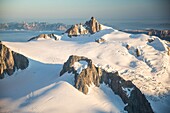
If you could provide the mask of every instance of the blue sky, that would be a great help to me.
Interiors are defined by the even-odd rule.
[[[25,20],[35,20],[50,21],[69,19],[84,19],[92,17],[90,16],[95,16],[96,18],[103,19],[137,19],[168,18],[169,16],[167,9],[168,11],[168,6],[169,0],[0,0],[0,19],[3,20],[9,20],[13,21],[18,20],[20,21]]]

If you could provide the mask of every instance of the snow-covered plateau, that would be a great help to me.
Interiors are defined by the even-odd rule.
[[[29,66],[24,70],[18,70],[11,76],[5,75],[5,78],[0,80],[0,112],[21,113],[35,113],[39,112],[44,113],[125,113],[124,107],[126,106],[118,95],[115,94],[107,85],[103,84],[97,87],[91,84],[87,96],[73,87],[74,77],[71,75],[66,73],[60,77],[60,72],[64,63],[68,59],[70,55],[75,55],[84,56],[92,60],[95,65],[109,72],[113,72],[118,71],[120,76],[126,80],[129,80],[138,87],[150,103],[152,108],[155,113],[170,113],[170,57],[168,54],[168,49],[169,43],[154,36],[150,36],[143,34],[131,34],[119,31],[103,25],[102,30],[93,34],[87,34],[69,38],[67,34],[60,35],[60,40],[49,39],[51,38],[40,40],[35,40],[27,42],[9,42],[3,41],[2,43],[12,50],[25,56],[29,59]],[[86,62],[75,62],[74,67],[80,74],[82,70],[87,67]],[[122,89],[127,92],[128,97],[133,89]],[[99,39],[105,39],[101,44],[94,41]]]

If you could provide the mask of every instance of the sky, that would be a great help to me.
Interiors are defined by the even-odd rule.
[[[88,19],[92,16],[93,16],[99,19],[108,19],[106,20],[113,19],[117,20],[122,19],[166,19],[170,17],[168,12],[169,6],[168,7],[169,3],[170,0],[0,0],[0,20],[3,21],[50,21],[61,21],[70,20],[72,21],[78,19]]]

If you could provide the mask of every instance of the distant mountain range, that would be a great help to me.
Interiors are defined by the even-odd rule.
[[[144,30],[120,30],[127,33],[138,34],[146,34],[152,36],[156,36],[164,40],[170,41],[170,30],[161,30],[151,29],[148,29]]]
[[[65,31],[71,26],[69,25],[64,24],[62,23],[55,23],[51,24],[46,22],[33,22],[29,23],[25,22],[19,23],[15,22],[12,22],[8,23],[0,23],[0,30],[27,30],[42,31],[46,31],[51,30],[49,31],[53,30],[51,31],[60,30]]]

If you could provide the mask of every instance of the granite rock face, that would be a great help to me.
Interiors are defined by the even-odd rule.
[[[69,29],[65,32],[67,32],[69,36],[75,36],[79,35],[79,30],[78,25],[75,25],[73,26]]]
[[[77,56],[71,55],[73,56],[70,56],[68,60],[64,64],[62,71],[60,72],[60,76],[62,76],[65,72],[72,73],[75,75],[75,83],[74,85],[77,89],[85,94],[89,93],[88,92],[88,86],[93,83],[94,84],[97,86],[101,85],[100,84],[100,69],[94,66],[96,65],[92,64],[92,60],[82,56]],[[82,73],[78,73],[76,69],[75,70],[74,65],[76,62],[80,62],[81,61],[87,62],[88,67],[84,69],[80,72]]]
[[[167,51],[168,49],[167,53],[170,57],[170,47],[167,47]]]
[[[92,60],[82,56],[77,56],[73,55],[69,57],[69,58],[64,64],[62,71],[60,72],[60,76],[67,72],[75,75],[75,83],[74,85],[77,89],[85,94],[89,93],[88,92],[88,86],[90,86],[90,84],[93,84],[98,87],[100,86],[100,83],[104,83],[108,85],[112,90],[115,94],[119,95],[124,103],[127,104],[124,109],[130,113],[153,113],[153,111],[149,103],[144,94],[130,81],[126,81],[122,78],[119,76],[118,72],[112,73],[107,72],[104,70],[100,68],[95,66],[92,62]],[[83,61],[87,62],[87,67],[83,69],[79,72],[75,69],[74,65],[76,62],[80,62]]]
[[[20,69],[22,70],[28,67],[29,63],[28,59],[24,56],[15,52],[12,51],[0,42],[0,79],[3,79],[4,78],[4,74],[12,75],[15,71],[17,68],[17,70]]]
[[[68,32],[68,36],[72,37],[70,36],[76,36],[90,33],[93,34],[101,30],[102,30],[101,24],[93,17],[88,21],[86,21],[86,23],[84,25],[80,23],[80,24],[73,25],[73,26],[66,31],[67,34]]]
[[[84,34],[88,34],[89,33],[87,29],[81,24],[78,24],[74,25],[65,32],[68,33],[68,36],[76,36]]]
[[[96,32],[100,31],[102,28],[100,23],[99,25],[99,23],[94,17],[90,17],[92,18],[84,24],[87,26],[87,27],[90,33],[93,34]]]
[[[153,113],[153,111],[150,105],[150,104],[142,92],[130,81],[126,81],[122,78],[119,76],[118,72],[113,73],[109,73],[103,70],[101,81],[108,85],[112,90],[115,94],[119,95],[125,104],[127,104],[124,109],[130,113]]]

